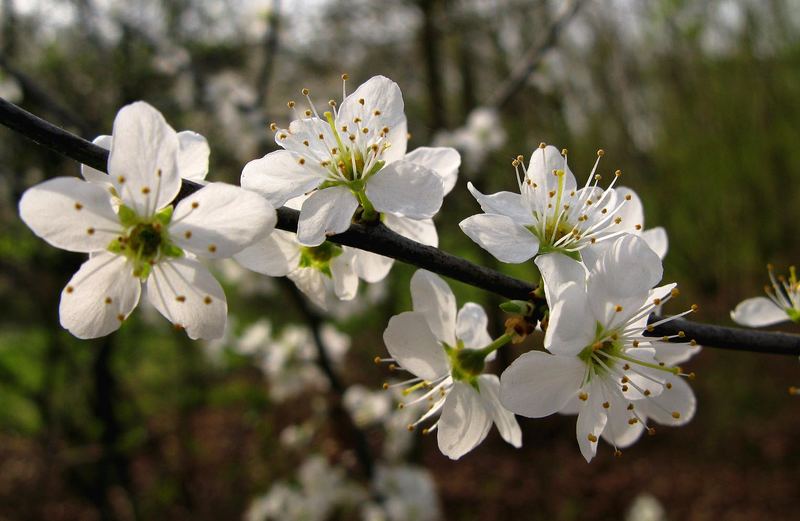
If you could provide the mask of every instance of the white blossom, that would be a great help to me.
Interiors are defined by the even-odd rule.
[[[682,336],[655,338],[643,334],[657,325],[675,318],[671,317],[648,326],[647,321],[654,308],[677,294],[674,283],[651,289],[662,277],[662,267],[659,257],[638,237],[627,235],[606,244],[589,269],[588,278],[581,263],[562,255],[547,255],[538,258],[536,262],[544,277],[549,310],[549,317],[544,344],[549,352],[531,351],[516,359],[501,376],[501,401],[509,410],[527,417],[543,417],[555,413],[578,414],[577,437],[581,452],[588,462],[594,457],[601,435],[618,450],[634,443],[645,429],[654,432],[647,420],[669,425],[683,425],[691,419],[695,410],[695,396],[681,376],[686,376],[676,364],[686,361],[699,350],[694,342],[676,343]]]
[[[521,432],[514,416],[499,403],[499,381],[495,375],[483,374],[484,360],[487,354],[481,350],[488,347],[492,340],[487,331],[488,319],[483,309],[475,303],[467,303],[456,313],[455,297],[447,284],[439,277],[424,270],[418,270],[411,279],[411,291],[414,311],[402,313],[391,318],[383,336],[387,348],[394,362],[415,377],[398,385],[407,385],[404,395],[421,389],[425,392],[410,402],[402,405],[406,407],[422,403],[429,404],[429,409],[410,428],[441,412],[439,420],[422,432],[430,433],[438,428],[437,438],[440,451],[452,459],[458,459],[483,441],[494,421],[503,439],[516,447],[521,446]]]
[[[502,262],[515,263],[525,262],[538,254],[556,252],[585,257],[592,255],[593,246],[627,233],[639,235],[645,233],[644,237],[661,256],[666,253],[666,234],[660,229],[647,233],[643,228],[643,210],[640,200],[632,190],[625,188],[612,188],[620,174],[617,170],[608,188],[602,189],[597,185],[601,178],[596,172],[602,152],[598,152],[598,158],[586,183],[582,188],[578,188],[574,176],[568,167],[566,151],[559,152],[555,147],[542,145],[532,153],[529,166],[525,169],[521,156],[514,161],[520,193],[500,192],[490,195],[481,194],[470,182],[467,186],[485,213],[471,216],[460,223],[461,229],[474,241]]]
[[[327,298],[332,291],[340,300],[352,300],[356,295],[358,287],[358,277],[356,271],[356,260],[359,250],[339,245],[326,241],[317,246],[309,247],[298,242],[295,234],[280,230],[275,230],[269,235],[259,240],[234,256],[235,260],[248,269],[273,277],[286,276],[313,302],[322,309],[328,309]],[[287,202],[286,207],[299,208],[307,197],[301,196]]]
[[[731,312],[731,318],[739,324],[749,327],[760,327],[772,325],[786,321],[800,322],[800,283],[794,266],[790,266],[790,275],[788,279],[781,275],[776,277],[772,265],[767,265],[771,284],[764,287],[767,297],[750,298],[743,301]]]
[[[242,172],[242,186],[261,193],[277,206],[303,194],[311,194],[302,204],[297,233],[298,242],[312,248],[321,245],[327,236],[345,231],[354,218],[368,221],[380,218],[388,227],[416,241],[435,246],[438,240],[432,218],[441,206],[443,197],[455,184],[460,157],[454,149],[421,147],[407,154],[407,126],[402,95],[396,83],[382,76],[375,76],[344,98],[337,111],[336,102],[330,101],[330,110],[320,114],[312,102],[307,89],[302,90],[310,106],[284,130],[273,125],[280,150],[248,163]],[[361,251],[356,258],[355,267],[358,277],[368,282],[375,282],[385,277],[392,265],[393,259]],[[296,108],[295,102],[289,102],[290,107]]]
[[[55,178],[28,189],[19,203],[20,217],[34,232],[52,245],[66,250],[91,254],[62,292],[59,313],[62,326],[79,338],[93,338],[106,335],[119,328],[137,304],[144,284],[148,299],[158,311],[192,338],[216,338],[222,336],[226,320],[227,304],[222,288],[196,257],[216,259],[230,257],[273,228],[276,220],[275,210],[266,200],[240,188],[222,183],[212,183],[172,206],[181,184],[180,139],[159,112],[146,103],[138,102],[120,109],[115,120],[108,164],[110,185],[70,178]]]

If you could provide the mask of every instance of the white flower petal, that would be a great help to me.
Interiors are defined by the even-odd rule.
[[[587,462],[591,461],[595,455],[601,434],[606,426],[607,419],[607,415],[602,405],[605,399],[600,389],[600,383],[590,383],[586,390],[589,399],[580,401],[578,417],[576,424],[576,434],[579,447],[583,456]],[[595,440],[591,441],[590,436]]]
[[[557,299],[560,291],[567,283],[574,282],[580,288],[585,285],[586,277],[586,271],[581,263],[561,253],[554,252],[540,255],[535,259],[535,263],[539,269],[545,284],[546,297],[548,302],[552,302]]]
[[[19,203],[20,216],[25,223],[35,234],[54,246],[66,250],[80,252],[102,251],[123,231],[118,218],[112,207],[110,193],[99,184],[90,183],[76,178],[60,177],[43,182],[25,191]]]
[[[113,127],[112,143],[108,165],[111,180],[124,203],[136,211],[138,215],[145,217],[150,216],[160,209],[168,205],[176,197],[181,185],[181,181],[177,166],[179,144],[177,134],[166,122],[160,112],[145,102],[136,102],[122,108],[117,114]]]
[[[613,321],[619,323],[636,313],[647,298],[650,290],[662,278],[662,267],[661,260],[647,245],[645,241],[634,235],[627,234],[613,241],[611,247],[605,251],[596,264],[597,271],[593,271],[588,280],[587,287],[590,305],[596,319],[604,325],[609,325]],[[616,311],[618,305],[622,307],[622,312]]]
[[[368,180],[366,186],[366,195],[377,211],[390,213],[415,219],[425,219],[433,217],[441,207],[444,193],[441,178],[429,169],[406,161],[397,161],[386,166]]]
[[[147,293],[148,299],[158,311],[177,327],[183,328],[191,339],[214,339],[223,337],[227,315],[227,304],[223,289],[207,268],[193,258],[177,258],[155,264],[147,282]]]
[[[298,267],[300,256],[300,245],[296,242],[294,234],[281,230],[274,230],[270,235],[258,240],[251,245],[233,256],[236,261],[244,267],[253,271],[273,277],[285,276]]]
[[[335,294],[340,300],[351,300],[356,296],[358,287],[358,277],[355,270],[355,250],[350,248],[344,247],[342,253],[331,260],[330,267]]]
[[[327,294],[326,281],[327,277],[321,272],[314,268],[298,268],[286,275],[296,286],[303,293],[316,305],[322,309],[327,311]]]
[[[554,354],[569,355],[576,355],[593,342],[596,331],[596,321],[591,312],[586,293],[582,286],[572,281],[560,288],[556,300],[550,302],[549,321],[545,335],[544,347]]]
[[[614,215],[622,220],[611,229],[616,232],[623,231],[640,235],[644,225],[644,213],[641,201],[637,194],[630,188],[619,186],[620,187],[610,189],[616,194],[616,204],[622,204],[620,209]]]
[[[785,310],[781,308],[770,299],[765,297],[754,297],[743,301],[737,305],[735,309],[731,313],[732,320],[741,325],[749,327],[760,327],[767,326],[790,320],[788,315]]]
[[[111,177],[103,172],[81,163],[81,175],[86,181],[103,185],[111,185]],[[94,144],[106,150],[110,150],[111,148],[112,137],[108,135],[100,135],[93,140],[93,144]]]
[[[69,282],[62,293],[59,309],[60,324],[78,338],[85,339],[101,337],[117,330],[138,303],[141,291],[141,281],[133,276],[125,258],[102,251],[85,262]]]
[[[668,236],[665,229],[662,227],[656,227],[643,231],[641,235],[642,238],[655,253],[663,260],[667,254],[669,245]]]
[[[375,283],[384,279],[388,274],[394,262],[394,259],[363,250],[359,250],[355,252],[354,267],[359,278],[369,283]]]
[[[420,243],[435,247],[438,247],[438,236],[435,225],[432,219],[423,219],[419,220],[395,215],[390,213],[387,213],[382,216],[384,224],[389,228],[399,234]]]
[[[250,245],[257,239],[270,233],[274,228],[277,219],[275,210],[267,200],[258,194],[233,185],[222,183],[211,183],[181,201],[175,209],[169,229],[169,233],[177,245],[200,256],[212,258],[228,258]]]
[[[638,440],[644,430],[644,426],[641,421],[637,421],[631,424],[630,420],[636,417],[627,408],[629,401],[623,400],[620,395],[617,400],[609,396],[610,392],[605,395],[605,398],[611,406],[606,410],[608,420],[602,435],[603,439],[620,449],[630,446]],[[634,401],[634,407],[638,403]]]
[[[551,191],[558,190],[558,176],[554,175],[554,171],[562,170],[565,171],[563,185],[563,193],[568,193],[576,189],[576,181],[574,176],[568,166],[566,159],[556,147],[552,146],[547,146],[544,148],[537,148],[532,154],[527,172],[527,176],[542,189],[541,193],[546,194]]]
[[[407,144],[407,127],[401,90],[395,82],[383,76],[378,75],[371,78],[343,100],[337,113],[336,122],[338,129],[343,125],[351,126],[356,118],[360,119],[362,128],[378,129],[389,128],[386,140],[391,145],[382,157],[388,162],[397,160],[405,156]]]
[[[482,306],[472,302],[466,302],[458,312],[456,320],[456,337],[464,342],[465,347],[476,349],[482,348],[490,344],[492,340],[488,332],[488,318]]]
[[[664,425],[677,426],[687,424],[692,418],[696,410],[696,398],[691,388],[682,377],[670,374],[666,377],[666,381],[671,384],[671,388],[665,388],[659,396],[645,400],[637,400],[634,405],[657,422]]]
[[[451,459],[456,460],[463,456],[484,440],[491,426],[491,418],[476,390],[468,385],[461,382],[456,382],[451,389],[446,397],[441,416],[438,422],[438,431],[437,438],[439,447],[442,453]]]
[[[684,363],[702,351],[702,347],[698,345],[693,346],[687,342],[673,343],[657,342],[655,356],[656,360],[669,366],[675,366]]]
[[[414,375],[429,381],[433,381],[449,373],[449,363],[446,353],[430,329],[424,315],[417,312],[404,312],[391,318],[387,327],[383,334],[383,338],[390,355],[405,369]]]
[[[243,170],[240,183],[243,188],[257,192],[268,199],[276,207],[281,206],[294,197],[299,196],[317,187],[325,180],[326,172],[320,165],[316,165],[293,152],[281,150],[270,153],[259,159],[253,160],[247,163]],[[300,164],[301,159],[304,163]]]
[[[531,225],[536,223],[532,213],[520,194],[504,191],[489,195],[486,195],[477,190],[471,182],[468,182],[468,189],[478,202],[484,212],[488,214],[504,215],[512,219],[516,224],[524,226]]]
[[[358,205],[358,201],[349,189],[343,186],[334,186],[317,191],[304,201],[298,223],[297,240],[302,244],[308,246],[318,246],[324,242],[327,236],[343,232],[349,228],[354,213]]]
[[[454,148],[446,147],[419,147],[407,154],[403,159],[409,162],[414,163],[427,168],[433,171],[441,177],[445,195],[449,193],[455,185],[457,180],[459,167],[461,163],[460,154]]]
[[[195,132],[186,130],[178,133],[179,146],[177,164],[179,173],[182,178],[198,182],[203,182],[208,172],[209,164],[210,148],[205,137]]]
[[[472,215],[458,224],[463,232],[475,242],[502,262],[515,263],[521,263],[531,259],[539,250],[539,240],[525,227],[517,224],[506,216],[486,214]]]
[[[513,413],[507,410],[500,402],[500,382],[497,376],[492,374],[483,374],[478,377],[478,383],[480,391],[480,395],[484,402],[485,406],[502,437],[508,443],[517,448],[521,447],[522,443],[522,434],[518,423]]]
[[[420,269],[415,272],[410,281],[410,288],[414,311],[424,315],[429,326],[436,338],[452,347],[456,346],[456,304],[455,297],[447,283],[438,276],[425,270]]]
[[[537,351],[530,351],[517,358],[501,375],[500,400],[507,409],[523,416],[534,418],[545,417],[561,410],[580,389],[587,366],[575,356],[559,356]]]

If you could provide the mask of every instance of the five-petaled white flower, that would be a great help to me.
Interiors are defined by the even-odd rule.
[[[106,335],[117,329],[138,303],[144,283],[149,301],[177,327],[185,329],[191,338],[216,338],[223,334],[228,309],[221,285],[195,257],[228,258],[273,229],[276,219],[275,210],[264,198],[235,186],[213,182],[174,206],[170,205],[181,187],[180,164],[188,164],[179,158],[179,137],[157,110],[142,101],[121,108],[115,119],[109,155],[107,185],[90,173],[93,183],[73,178],[55,178],[28,189],[18,205],[22,219],[36,234],[54,246],[71,251],[89,253],[90,257],[69,282],[62,293],[59,312],[62,326],[79,338],[93,338]]]
[[[337,110],[335,101],[329,102],[330,110],[320,115],[311,101],[307,88],[303,90],[310,107],[285,129],[272,126],[276,133],[276,142],[283,148],[247,164],[243,170],[241,184],[264,195],[277,207],[304,193],[312,193],[303,203],[296,237],[301,244],[312,247],[321,245],[327,236],[345,231],[355,216],[366,221],[380,219],[391,229],[412,239],[435,246],[438,240],[432,218],[441,206],[443,197],[455,185],[460,159],[458,152],[451,148],[422,147],[406,154],[408,136],[402,94],[396,83],[382,76],[375,76],[344,98]],[[360,277],[370,282],[379,280],[387,274],[393,260],[368,253],[355,264]]]
[[[416,377],[399,385],[410,385],[403,393],[408,394],[416,390],[424,390],[423,394],[404,406],[408,407],[420,403],[429,403],[429,408],[411,428],[442,411],[439,420],[423,432],[431,432],[438,428],[438,445],[443,454],[453,459],[458,459],[483,441],[494,421],[503,439],[517,448],[521,445],[521,432],[514,415],[504,408],[499,402],[499,380],[497,376],[483,373],[485,359],[488,353],[482,349],[491,345],[492,340],[487,331],[488,320],[483,309],[475,303],[467,303],[456,313],[455,297],[447,284],[438,276],[423,270],[418,270],[411,279],[411,292],[414,311],[402,313],[391,318],[383,337],[393,361]]]
[[[235,255],[234,259],[247,269],[273,277],[287,276],[312,302],[323,309],[327,309],[327,298],[330,287],[340,300],[350,300],[355,297],[358,287],[358,277],[355,266],[360,250],[338,245],[328,241],[314,247],[304,246],[298,242],[294,233],[275,229],[271,234],[259,240]],[[307,197],[301,196],[286,202],[286,206],[297,210]]]
[[[548,352],[532,351],[521,356],[501,375],[501,401],[509,410],[524,416],[538,418],[558,412],[578,415],[577,437],[581,452],[588,462],[594,457],[601,436],[618,449],[633,444],[645,429],[654,432],[647,424],[648,418],[666,425],[680,425],[689,421],[695,412],[695,398],[691,389],[679,376],[687,376],[675,364],[688,360],[698,349],[695,343],[671,343],[678,337],[655,338],[644,335],[645,331],[660,323],[647,326],[648,317],[654,309],[677,293],[674,283],[651,289],[662,277],[662,267],[659,257],[638,237],[626,235],[606,244],[589,269],[588,278],[583,265],[563,255],[548,255],[537,258],[536,262],[543,275],[550,309],[544,344]],[[691,312],[693,310],[662,320],[662,323]]]
[[[772,265],[767,265],[771,285],[765,286],[766,297],[756,297],[747,299],[738,304],[736,308],[731,312],[731,318],[739,324],[749,327],[760,327],[767,326],[790,320],[794,322],[800,322],[800,286],[794,265],[790,267],[790,275],[788,279],[781,275],[776,277]]]
[[[643,210],[639,198],[632,190],[622,187],[613,189],[620,172],[615,173],[609,186],[605,190],[597,186],[601,176],[595,174],[603,151],[598,151],[598,158],[584,187],[577,188],[576,181],[567,164],[566,151],[559,152],[555,147],[542,144],[534,151],[526,170],[521,156],[514,160],[520,193],[500,192],[490,195],[481,194],[470,182],[467,186],[485,213],[471,216],[460,223],[462,230],[474,241],[502,262],[517,263],[525,262],[538,254],[561,252],[574,255],[580,253],[582,258],[591,254],[590,247],[626,233],[641,235],[662,258],[667,251],[666,234],[662,228],[643,231]]]

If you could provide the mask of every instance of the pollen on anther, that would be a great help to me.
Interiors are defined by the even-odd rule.
[[[587,436],[588,442],[589,440],[592,444],[593,443],[597,442],[597,437],[591,433],[590,432]]]
[[[74,206],[77,211],[80,211],[83,207],[84,206],[80,203],[76,202]]]
[[[89,235],[93,235],[95,233],[95,229],[91,227],[87,229],[87,234]]]
[[[73,286],[69,286],[69,284],[65,289],[66,293],[70,294],[73,293],[74,289]]]
[[[186,301],[186,297],[182,295],[178,295],[180,296],[176,296],[176,301],[182,303]]]
[[[691,311],[695,312],[698,311],[699,307],[697,304],[692,304],[691,309]]]
[[[617,217],[614,219],[614,223],[616,224],[620,224],[622,222],[622,218],[621,217]]]
[[[300,158],[299,157],[298,162],[300,165],[304,165],[305,164],[305,160],[304,158]]]
[[[141,189],[142,194],[146,194],[145,195],[149,194],[151,190],[150,189],[150,188],[146,186]]]
[[[278,126],[273,122],[269,125],[270,130],[274,132],[278,130]]]
[[[680,294],[680,292],[678,288],[673,288],[670,293],[673,298],[679,296]]]
[[[184,236],[186,239],[190,239],[192,235],[192,232],[187,230],[184,234]]]
[[[381,115],[381,111],[380,110],[376,110],[372,113],[376,116],[380,116]]]
[[[198,208],[199,207],[199,203],[197,201],[193,201],[191,204],[191,208],[194,209]]]
[[[672,384],[671,382],[667,382],[665,385],[665,386],[668,390],[671,389],[672,389]]]
[[[287,102],[287,107],[291,109],[292,108],[294,108],[296,104],[295,101],[291,101]]]
[[[540,142],[539,147],[541,149],[547,148],[546,147],[546,143],[542,142]]]
[[[651,391],[649,389],[645,389],[643,393],[645,397],[646,396],[650,396],[651,395]]]
[[[365,105],[365,99],[363,98],[359,98],[358,101],[358,103],[362,105],[362,106]]]
[[[110,297],[106,297],[104,301],[106,305],[107,304],[111,304],[112,302],[112,298]]]
[[[604,156],[604,152],[605,153],[603,149],[599,149],[598,151],[597,149],[597,156],[600,157]]]
[[[118,179],[117,179],[120,184],[123,184],[126,180],[127,179],[123,176],[119,176]]]
[[[642,229],[642,225],[641,224],[637,224],[636,223],[635,228],[637,231]]]
[[[410,433],[411,432],[414,430],[414,426],[413,424],[409,424],[407,427],[407,429]]]
[[[608,402],[604,402],[602,405],[603,408],[606,409],[610,408],[610,403]]]
[[[212,298],[210,296],[206,296],[204,299],[204,303],[207,305],[210,305],[212,302]]]
[[[588,400],[588,394],[585,392],[581,392],[578,396],[580,400],[584,401]]]
[[[617,312],[621,312],[623,311],[623,307],[621,305],[617,305],[615,308],[616,313]]]
[[[123,314],[119,314],[117,315],[117,319],[119,322],[123,322],[125,320],[125,316]]]
[[[212,253],[214,253],[217,251],[217,247],[213,244],[210,244],[208,247],[208,251]]]
[[[656,432],[655,428],[651,427],[650,427],[647,429],[648,435],[652,436],[656,434]]]
[[[671,414],[674,419],[679,419],[680,417],[680,413],[676,411],[673,411]]]

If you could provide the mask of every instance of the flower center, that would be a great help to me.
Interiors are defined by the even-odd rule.
[[[329,277],[333,277],[329,266],[331,261],[343,253],[343,249],[339,246],[333,243],[327,241],[316,247],[301,247],[300,252],[300,267],[313,268],[321,272]]]
[[[150,219],[146,220],[142,219],[129,207],[122,205],[119,210],[120,221],[126,229],[124,233],[112,241],[107,248],[110,252],[124,256],[132,263],[134,276],[143,280],[147,279],[153,266],[164,257],[170,257],[174,258],[183,256],[183,250],[173,244],[168,232],[168,226],[171,220],[173,209],[172,205],[157,213]]]

